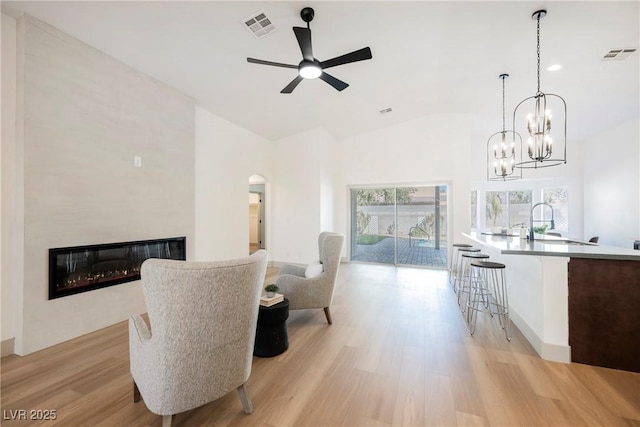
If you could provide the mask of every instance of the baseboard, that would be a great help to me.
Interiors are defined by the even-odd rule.
[[[11,339],[4,340],[0,342],[0,357],[4,357],[10,355],[15,354],[15,338],[9,338]]]
[[[556,362],[567,363],[571,363],[571,350],[569,346],[558,345],[544,342],[535,332],[521,317],[517,312],[510,310],[510,318],[513,324],[518,328],[542,359]]]
[[[565,363],[571,363],[571,350],[570,346],[566,346],[547,343],[543,343],[542,353],[541,356],[543,359],[553,361]]]

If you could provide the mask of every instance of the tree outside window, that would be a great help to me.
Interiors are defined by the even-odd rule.
[[[486,219],[485,224],[492,227],[513,228],[528,226],[530,211],[532,204],[532,192],[529,190],[519,190],[521,191],[495,192],[486,192]]]
[[[508,215],[504,215],[505,210],[507,203],[507,192],[486,192],[486,224],[491,224],[492,227],[506,227],[508,223]]]

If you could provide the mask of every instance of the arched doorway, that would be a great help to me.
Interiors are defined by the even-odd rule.
[[[262,175],[257,174],[249,176],[249,254],[261,249],[266,249],[266,180]]]

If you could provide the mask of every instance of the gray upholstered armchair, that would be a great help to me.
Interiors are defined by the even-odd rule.
[[[297,266],[285,265],[280,267],[280,274],[276,283],[279,288],[279,292],[285,295],[289,300],[290,310],[316,308],[323,308],[328,324],[332,323],[330,308],[335,284],[339,267],[341,254],[344,241],[344,235],[330,232],[321,232],[318,239],[319,251],[319,259],[323,269],[317,276],[309,278],[305,277],[306,268]]]
[[[260,250],[249,257],[219,262],[191,262],[155,259],[146,260],[142,266],[141,275],[151,330],[140,316],[132,316],[129,321],[130,369],[134,382],[134,402],[142,397],[150,411],[163,417],[163,426],[170,426],[172,415],[207,404],[237,388],[245,413],[252,413],[252,405],[244,387],[250,375],[260,295],[265,275],[267,259],[265,250]]]

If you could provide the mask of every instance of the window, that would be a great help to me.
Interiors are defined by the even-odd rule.
[[[554,217],[554,232],[567,236],[572,232],[569,221],[569,202],[568,198],[569,186],[563,186],[563,182],[553,183],[540,181],[520,182],[515,186],[498,186],[492,183],[490,191],[483,186],[471,190],[471,228],[480,231],[489,231],[493,228],[514,228],[529,227],[532,206],[540,202],[545,202],[552,206]],[[534,211],[534,226],[540,229],[546,226],[545,232],[549,232],[551,223],[551,208],[539,206]]]
[[[507,223],[507,214],[505,213],[507,202],[507,197],[506,199],[507,192],[486,192],[486,213],[485,222],[488,227],[506,227]]]
[[[531,206],[532,192],[528,190],[516,191],[486,192],[486,210],[485,223],[487,227],[513,228],[522,226],[528,224]]]
[[[526,227],[529,221],[531,207],[532,207],[532,191],[512,191],[508,192],[509,198],[509,228],[515,228]]]
[[[472,190],[471,193],[471,211],[470,215],[471,223],[471,230],[473,230],[477,229],[477,214],[478,206],[477,199],[478,191],[476,190]]]
[[[555,230],[562,233],[564,235],[568,234],[568,187],[555,187],[553,188],[543,188],[543,201],[550,204],[553,208],[554,214]],[[544,219],[551,221],[550,220],[550,213],[547,207],[544,211]]]

